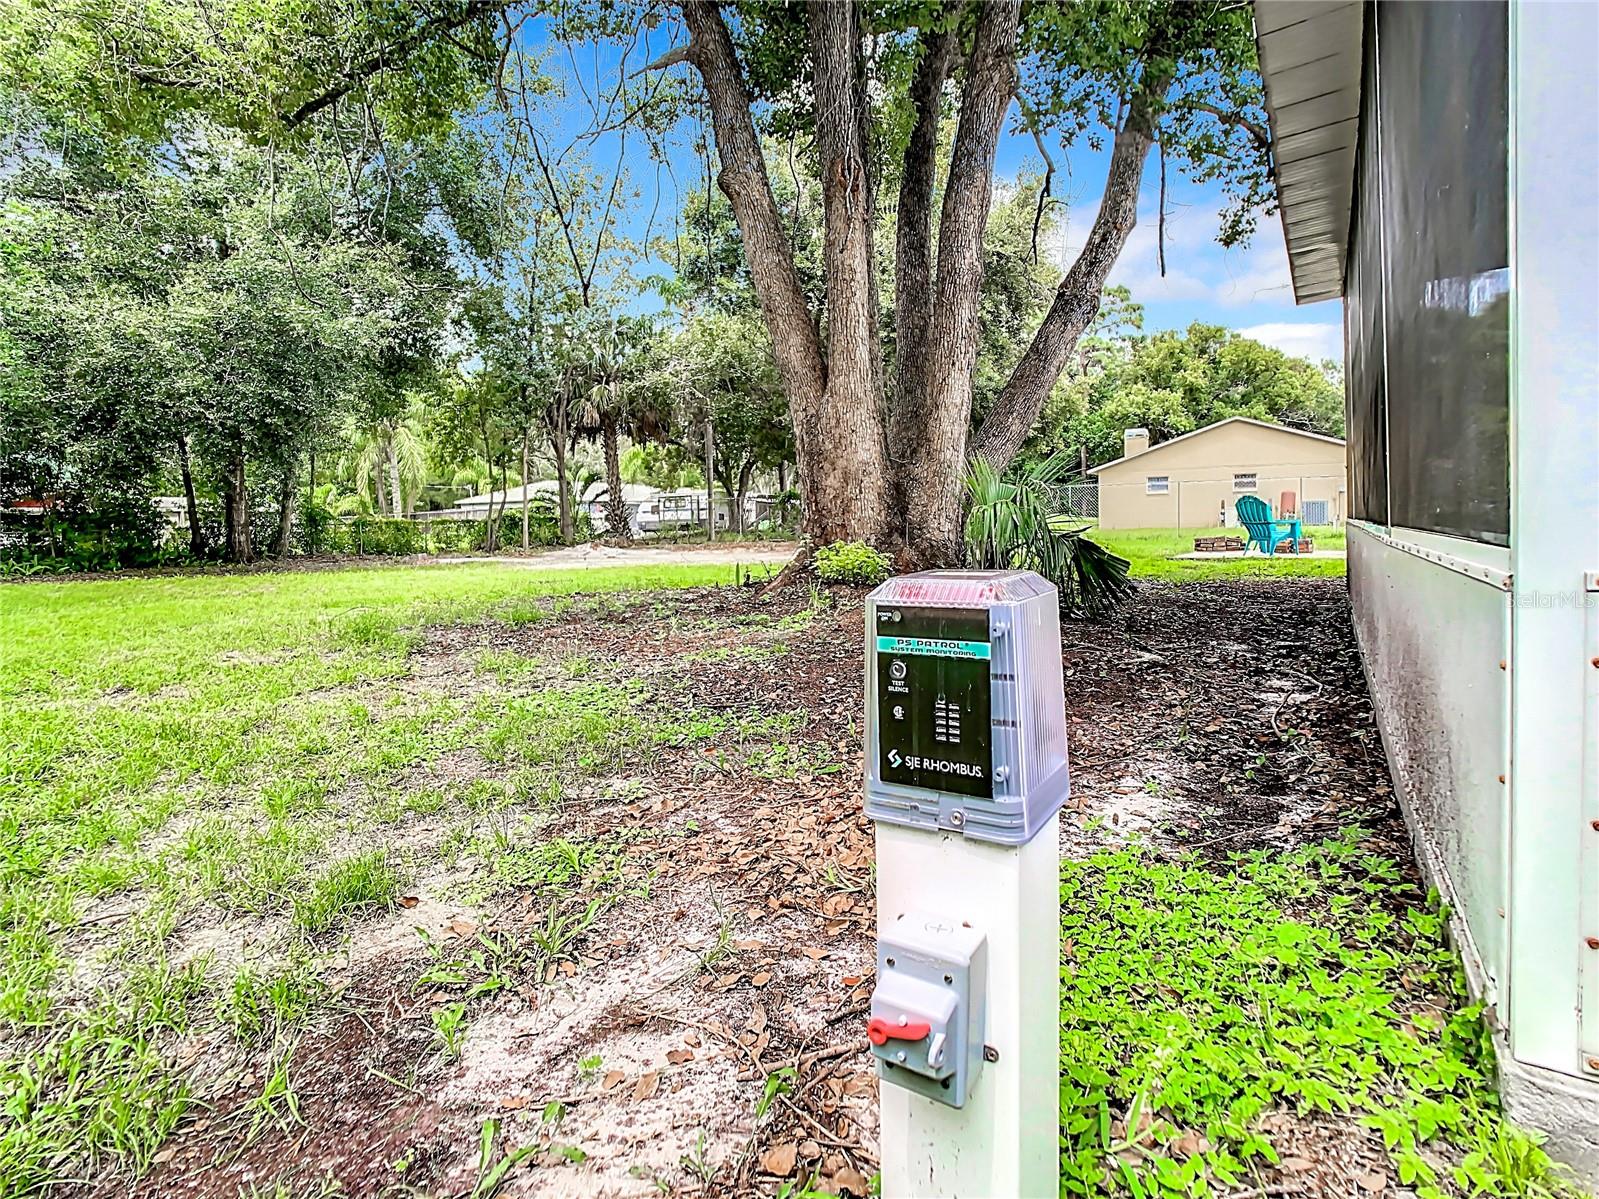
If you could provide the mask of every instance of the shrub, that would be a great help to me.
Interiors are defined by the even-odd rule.
[[[864,542],[838,542],[817,549],[813,554],[812,565],[819,580],[824,583],[873,586],[886,580],[892,573],[892,563],[888,557]]]
[[[1130,563],[1084,536],[1087,526],[1069,528],[1069,520],[1053,513],[1053,489],[1073,461],[1064,453],[1030,466],[1016,468],[1005,476],[981,459],[974,460],[966,478],[969,506],[964,533],[967,565],[974,569],[1021,569],[1037,571],[1058,588],[1062,611],[1070,615],[1105,617],[1134,593],[1128,574]]]
[[[64,492],[52,496],[52,508],[46,513],[0,513],[0,560],[15,564],[6,566],[6,575],[66,571],[105,571],[162,564],[166,528],[150,496],[135,487],[109,487],[92,493]]]

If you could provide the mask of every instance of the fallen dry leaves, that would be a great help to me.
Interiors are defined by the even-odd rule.
[[[772,1145],[761,1154],[761,1169],[766,1173],[785,1178],[793,1174],[798,1158],[798,1145],[791,1141]]]

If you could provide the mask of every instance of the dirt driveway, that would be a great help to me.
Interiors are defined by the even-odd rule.
[[[557,804],[506,830],[507,860],[518,861],[528,836],[605,848],[619,876],[601,884],[579,870],[564,899],[550,905],[515,887],[479,908],[451,889],[447,875],[417,880],[399,910],[358,934],[336,1008],[303,1035],[293,1055],[294,1116],[262,1118],[262,1074],[247,1076],[188,1119],[132,1194],[153,1197],[238,1194],[479,1195],[488,1176],[503,1194],[609,1196],[767,1194],[807,1176],[828,1190],[862,1195],[878,1165],[875,1079],[862,1028],[873,975],[872,839],[859,799],[863,635],[859,594],[758,596],[753,588],[622,596],[600,611],[567,609],[516,627],[492,624],[430,629],[402,686],[432,694],[471,686],[473,660],[522,661],[539,687],[585,663],[583,680],[630,688],[650,720],[675,729],[569,786]],[[1075,788],[1062,833],[1068,856],[1138,833],[1160,846],[1284,850],[1364,821],[1376,849],[1407,857],[1349,630],[1341,579],[1150,588],[1112,624],[1067,626],[1063,644]],[[1277,1137],[1303,1166],[1284,1193],[1342,1196],[1394,1188],[1377,1134],[1346,1118],[1290,1120]],[[475,753],[432,763],[431,775],[490,775],[502,767]],[[459,1002],[466,1016],[458,1053],[440,1052],[439,1012]],[[1266,760],[1259,750],[1289,721],[1299,734],[1295,754]],[[534,957],[516,950],[574,930],[559,954]],[[600,885],[626,896],[585,924]]]

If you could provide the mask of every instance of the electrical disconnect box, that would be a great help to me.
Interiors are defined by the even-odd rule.
[[[895,577],[872,592],[867,601],[867,814],[875,820],[928,829],[958,832],[971,839],[1021,845],[1058,812],[1069,790],[1057,590],[1044,579],[1027,571],[968,572],[936,571]]]
[[[986,1005],[986,942],[983,934],[955,920],[923,913],[907,913],[879,932],[877,982],[871,1001],[867,1033],[883,1079],[955,1107],[963,1107],[983,1064]]]

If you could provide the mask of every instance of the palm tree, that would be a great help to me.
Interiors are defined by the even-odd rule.
[[[1128,576],[1129,562],[1084,536],[1088,526],[1070,527],[1070,521],[1055,512],[1054,488],[1074,464],[1070,453],[1061,453],[1028,466],[1015,466],[1004,476],[981,458],[973,459],[966,479],[969,505],[965,531],[966,563],[974,569],[1025,569],[1037,571],[1058,587],[1062,609],[1070,614],[1097,617],[1106,615],[1133,594],[1134,586]]]
[[[373,420],[359,430],[350,469],[357,491],[364,498],[374,494],[376,510],[381,514],[386,506],[391,516],[398,517],[409,513],[427,478],[427,457],[418,419],[413,410],[400,415]]]
[[[585,345],[585,366],[589,384],[585,400],[578,414],[574,432],[587,437],[598,436],[603,444],[607,498],[606,511],[606,537],[617,540],[631,540],[620,462],[620,436],[625,432],[636,441],[653,422],[653,414],[638,404],[640,352],[650,333],[648,322],[640,318],[612,318],[594,328]]]

